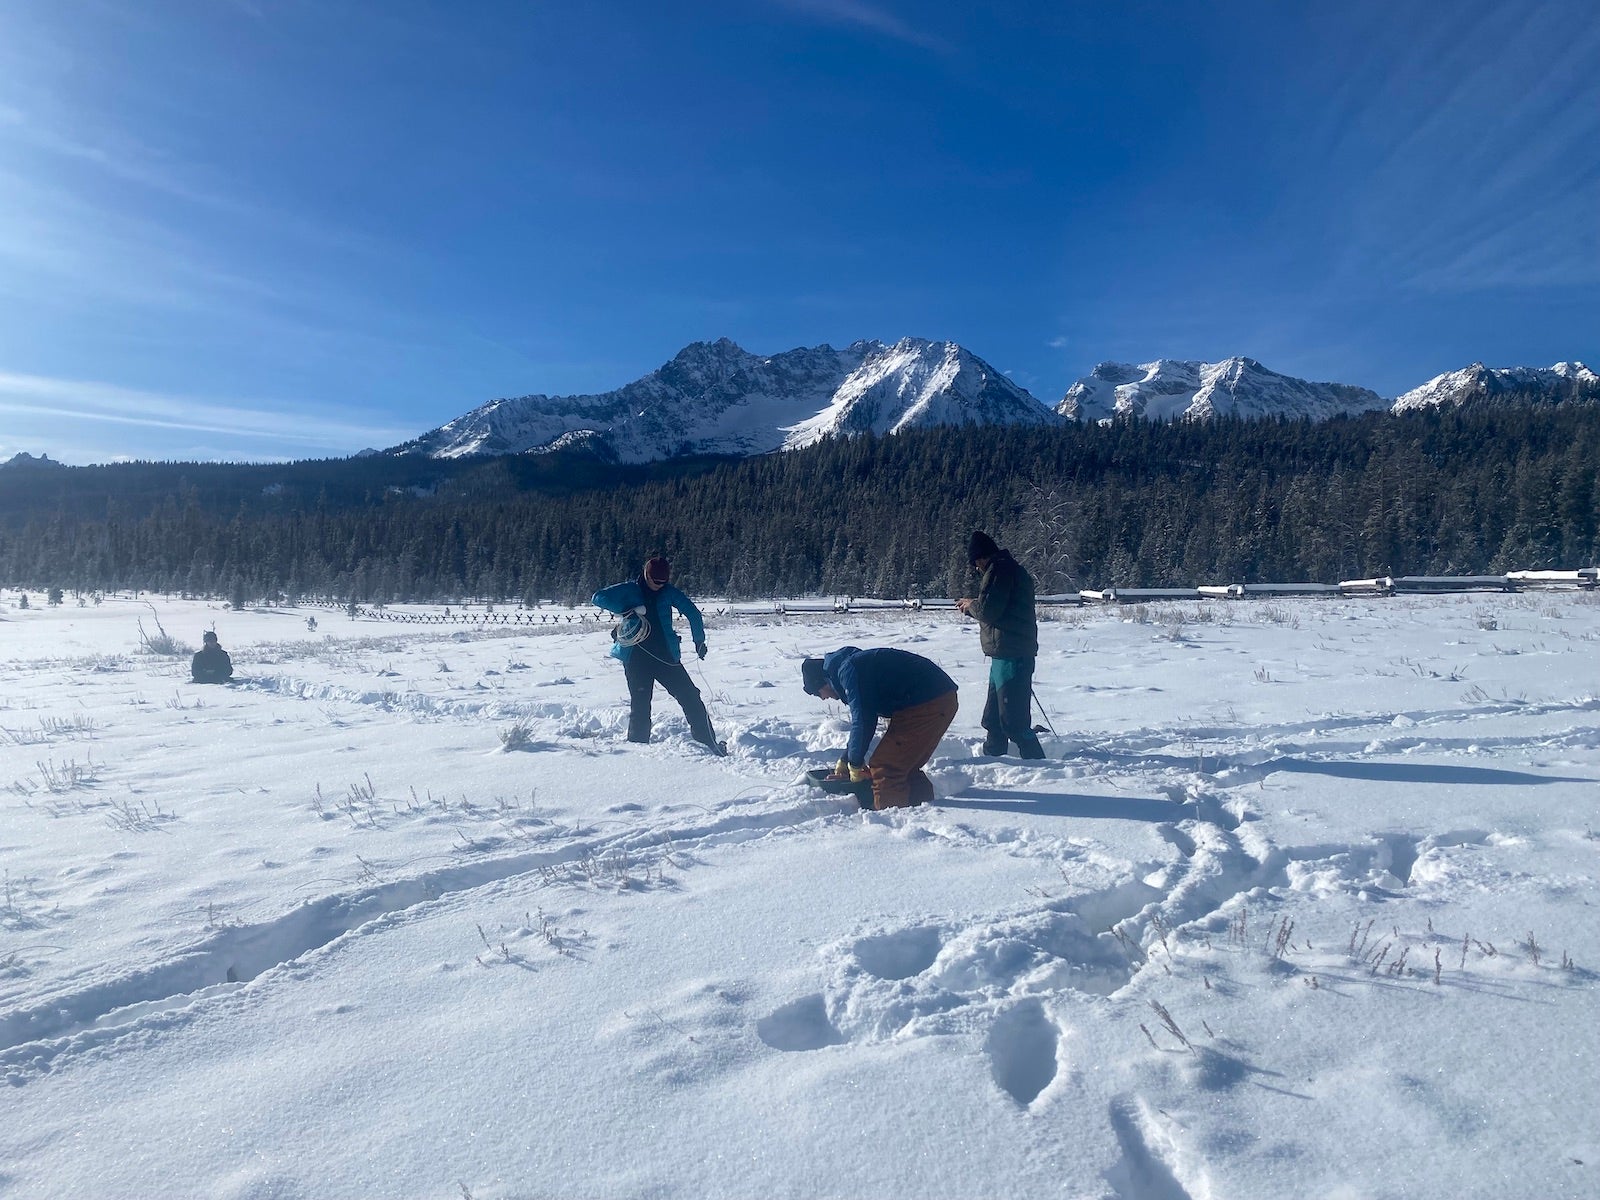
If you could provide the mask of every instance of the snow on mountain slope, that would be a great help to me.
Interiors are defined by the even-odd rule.
[[[584,444],[603,457],[624,461],[643,461],[689,453],[753,453],[775,448],[781,441],[775,426],[799,420],[827,402],[837,381],[859,362],[862,352],[853,347],[842,352],[823,347],[762,359],[723,339],[715,343],[693,343],[657,371],[610,393],[561,397],[536,395],[494,400],[394,450],[450,457],[488,453],[515,453]]]
[[[1464,369],[1439,375],[1417,388],[1402,394],[1392,406],[1397,412],[1510,393],[1525,393],[1553,399],[1565,399],[1576,395],[1600,392],[1600,376],[1580,362],[1560,362],[1549,368],[1489,368],[1479,362]]]
[[[804,446],[831,435],[871,432],[883,434],[936,425],[1047,424],[1057,419],[1040,401],[957,344],[906,338],[887,348],[875,344],[859,368],[841,383],[826,409],[788,429],[784,448]]]
[[[1580,363],[1560,363],[1551,368],[1489,369],[1480,364],[1439,377],[1391,402],[1366,388],[1330,382],[1312,382],[1271,371],[1253,359],[1237,356],[1218,363],[1164,359],[1140,365],[1104,362],[1070,387],[1054,411],[958,344],[905,337],[893,345],[861,340],[839,351],[826,345],[761,357],[726,339],[691,344],[656,371],[609,393],[559,397],[536,395],[494,400],[387,453],[425,453],[439,458],[579,448],[607,461],[638,463],[688,455],[751,455],[804,446],[830,436],[894,432],[937,425],[1052,424],[1062,419],[1102,421],[1121,416],[1163,421],[1208,419],[1215,416],[1309,418],[1315,420],[1375,410],[1399,411],[1476,396],[1531,392],[1555,398],[1600,392],[1600,377]]]
[[[601,457],[621,462],[641,462],[692,454],[758,454],[810,443],[831,433],[891,432],[916,426],[1002,421],[1049,422],[1056,418],[1034,397],[958,346],[907,338],[888,348],[875,341],[859,341],[840,351],[828,346],[801,348],[765,358],[746,352],[728,339],[691,344],[658,370],[611,393],[564,397],[538,395],[496,400],[392,450],[452,457],[483,453],[521,453],[582,444]]]
[[[1099,421],[1121,416],[1140,416],[1153,420],[1202,420],[1221,415],[1247,418],[1304,417],[1320,420],[1338,415],[1388,408],[1388,402],[1370,389],[1335,383],[1314,383],[1271,371],[1250,358],[1236,357],[1214,364],[1194,361],[1162,360],[1140,365],[1106,362],[1096,366],[1091,375],[1072,384],[1055,411],[1065,417],[1086,421]]]

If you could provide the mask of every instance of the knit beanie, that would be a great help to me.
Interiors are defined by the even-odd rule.
[[[994,558],[1000,549],[991,537],[981,530],[977,530],[972,533],[968,547],[968,560],[970,565],[975,565],[980,558]]]
[[[829,681],[825,673],[822,658],[808,657],[802,661],[802,675],[803,689],[808,695],[818,696],[823,687],[828,685]]]
[[[664,557],[656,556],[650,558],[645,565],[644,572],[646,579],[651,582],[662,586],[671,580],[671,563]]]

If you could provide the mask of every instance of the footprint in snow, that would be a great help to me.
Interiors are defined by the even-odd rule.
[[[757,1022],[756,1031],[759,1038],[771,1048],[786,1052],[815,1050],[844,1043],[845,1039],[828,1018],[823,995],[814,993],[790,1002]]]
[[[1057,1054],[1060,1032],[1037,999],[1028,999],[1002,1012],[991,1030],[985,1046],[990,1061],[991,1073],[997,1085],[1022,1107],[1027,1108],[1054,1079],[1057,1072]]]
[[[854,957],[865,972],[880,979],[891,980],[909,979],[927,970],[935,962],[942,946],[942,936],[938,927],[926,926],[861,938],[853,948]]]

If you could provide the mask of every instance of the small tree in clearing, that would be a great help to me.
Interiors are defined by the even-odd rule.
[[[165,657],[181,657],[194,653],[191,647],[171,636],[163,627],[152,604],[151,611],[157,633],[152,634],[145,632],[141,618],[138,624],[141,648],[147,653]]]

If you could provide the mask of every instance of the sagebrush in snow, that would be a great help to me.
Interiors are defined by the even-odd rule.
[[[499,736],[502,747],[508,751],[522,750],[528,748],[531,743],[531,729],[527,721],[519,721],[499,731]]]
[[[146,631],[140,617],[138,624],[141,649],[147,653],[162,657],[182,657],[194,654],[193,648],[170,635],[162,625],[154,606],[150,606],[156,630],[153,634]]]

